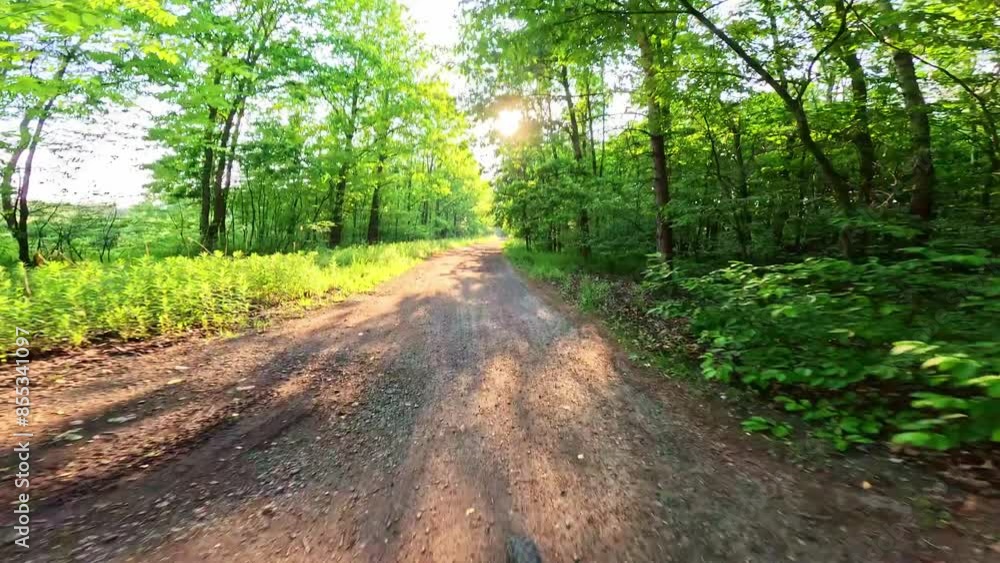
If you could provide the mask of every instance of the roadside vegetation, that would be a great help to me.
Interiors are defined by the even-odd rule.
[[[330,251],[264,255],[224,255],[220,252],[192,257],[177,256],[160,259],[149,257],[106,264],[90,261],[74,264],[55,262],[27,270],[22,265],[0,273],[0,322],[30,331],[37,351],[78,346],[100,339],[134,339],[177,334],[192,330],[215,332],[244,328],[262,308],[286,305],[305,308],[324,301],[318,299],[332,292],[335,299],[367,291],[407,270],[435,252],[473,243],[473,239],[449,239],[342,248]]]
[[[652,352],[677,355],[681,361],[695,361],[704,378],[753,390],[787,412],[800,414],[816,437],[827,439],[839,450],[888,438],[897,444],[944,450],[971,444],[984,444],[997,440],[1000,379],[994,374],[1000,361],[1000,346],[983,336],[1000,331],[995,294],[974,281],[985,266],[973,256],[962,255],[963,272],[949,266],[957,256],[927,260],[925,255],[885,265],[874,259],[859,265],[833,258],[809,259],[806,263],[757,267],[740,262],[704,275],[685,276],[682,271],[651,267],[642,281],[610,275],[592,267],[576,255],[527,251],[522,243],[508,246],[505,252],[511,261],[533,278],[555,284],[583,310],[605,315],[638,329],[680,318],[685,322],[670,325],[670,331],[681,331],[696,347],[694,357],[685,357],[691,350],[662,335],[644,343]],[[756,415],[743,424],[747,430],[769,432],[782,439],[790,433],[786,424]]]
[[[496,219],[520,242],[507,248],[509,258],[532,277],[559,284],[581,307],[610,317],[622,313],[687,332],[698,371],[706,378],[748,390],[805,421],[811,433],[840,449],[887,440],[904,449],[995,451],[1000,439],[1000,302],[996,198],[1000,172],[995,11],[989,2],[785,1],[745,0],[718,6],[686,0],[628,1],[545,7],[523,0],[473,1],[466,24],[466,69],[496,111],[521,111],[524,124],[502,142],[495,200]],[[743,427],[785,438],[790,427],[766,416],[754,416]],[[512,32],[501,37],[491,32],[498,25]],[[654,332],[653,345],[672,336]]]

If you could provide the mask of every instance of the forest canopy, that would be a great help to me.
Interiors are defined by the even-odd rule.
[[[275,252],[362,241],[367,243],[480,233],[489,204],[489,188],[472,153],[468,125],[429,51],[400,5],[392,0],[343,1],[241,0],[1,0],[0,9],[0,109],[9,128],[3,136],[4,161],[0,189],[4,219],[18,259],[27,264],[43,259],[100,260],[152,252],[162,255],[211,251]],[[75,143],[114,142],[115,131],[107,131],[109,109],[136,107],[152,116],[153,127],[145,136],[163,151],[152,165],[149,204],[125,211],[119,206],[36,203],[31,196],[33,163],[40,146],[80,155],[81,149],[60,147],[62,129],[73,123],[86,122],[87,137]],[[73,157],[62,162],[72,168]]]
[[[768,0],[720,2],[674,1],[541,2],[528,0],[479,0],[471,3],[464,27],[465,67],[475,81],[479,103],[517,106],[528,118],[522,136],[505,144],[497,189],[498,217],[532,243],[552,249],[573,245],[586,255],[592,248],[644,253],[654,240],[664,258],[705,254],[726,258],[775,260],[784,255],[817,252],[863,253],[896,241],[911,242],[934,231],[962,230],[966,241],[985,244],[1000,173],[1000,143],[996,121],[1000,60],[997,11],[990,0],[947,1],[829,0],[814,2]],[[534,189],[534,182],[545,182],[550,189]]]

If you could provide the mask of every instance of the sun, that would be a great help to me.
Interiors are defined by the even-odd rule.
[[[501,110],[494,120],[494,128],[502,137],[511,137],[519,131],[523,117],[521,110]]]

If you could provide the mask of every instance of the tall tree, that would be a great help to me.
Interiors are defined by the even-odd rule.
[[[910,203],[911,214],[926,220],[931,218],[933,210],[935,175],[931,144],[930,109],[924,98],[917,76],[913,54],[904,48],[892,48],[892,56],[896,77],[901,90],[909,122],[913,163],[912,167],[913,187]],[[901,30],[897,20],[897,14],[890,0],[878,0],[888,34],[895,41],[901,43]]]
[[[29,199],[33,164],[52,117],[59,113],[91,114],[105,102],[123,100],[123,94],[134,86],[132,79],[141,74],[152,59],[172,62],[176,58],[151,36],[147,27],[153,25],[160,28],[172,25],[176,18],[162,9],[158,2],[125,1],[45,0],[4,2],[4,13],[0,20],[0,36],[6,40],[0,51],[0,89],[4,92],[4,113],[20,113],[19,124],[0,177],[0,202],[5,223],[17,242],[19,259],[26,264],[31,264],[28,223],[31,207]],[[19,170],[20,178],[15,191],[15,175]],[[13,49],[9,45],[22,46],[21,50]]]

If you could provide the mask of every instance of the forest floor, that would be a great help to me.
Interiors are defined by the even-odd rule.
[[[116,352],[80,353],[32,363],[34,430],[31,490],[34,506],[29,551],[23,552],[4,537],[0,559],[12,561],[296,561],[500,562],[508,536],[525,534],[536,542],[545,561],[640,562],[985,562],[1000,559],[995,498],[958,493],[928,474],[902,464],[835,465],[819,469],[784,460],[764,437],[744,435],[725,405],[633,363],[597,323],[574,312],[546,289],[524,282],[492,244],[443,253],[369,294],[235,338],[196,339]],[[14,467],[4,467],[0,503],[12,507]],[[11,417],[2,417],[3,436],[12,436]],[[12,459],[12,442],[4,442],[4,459]],[[945,508],[954,520],[940,526]]]

